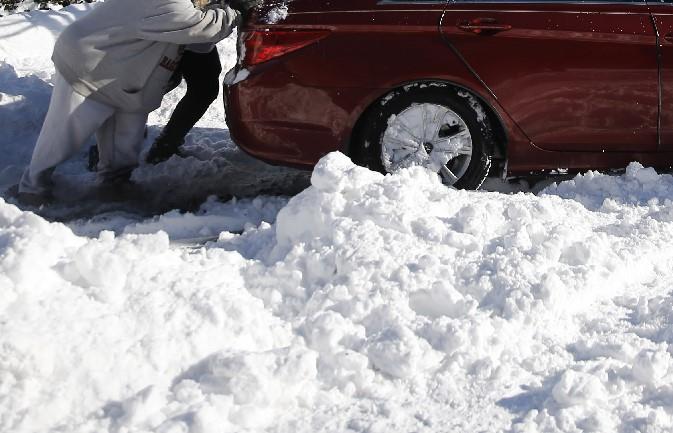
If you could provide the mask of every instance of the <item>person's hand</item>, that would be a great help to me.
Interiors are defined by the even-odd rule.
[[[242,14],[244,18],[248,17],[252,11],[262,5],[264,0],[225,0],[226,4],[233,9],[238,10]]]
[[[221,0],[193,0],[193,3],[196,8],[205,11],[212,9],[219,8],[223,8],[226,3]]]
[[[209,5],[210,1],[211,0],[193,0],[193,3],[195,7],[202,10],[206,8]]]

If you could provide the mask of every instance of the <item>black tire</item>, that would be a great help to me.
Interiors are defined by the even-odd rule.
[[[487,119],[475,97],[465,91],[456,89],[447,85],[431,83],[419,83],[395,91],[383,98],[368,110],[354,139],[351,149],[351,156],[356,164],[363,166],[382,173],[386,173],[382,159],[382,140],[388,126],[388,120],[394,115],[398,115],[413,105],[426,103],[440,105],[448,108],[455,112],[467,125],[472,139],[472,155],[467,170],[452,186],[459,189],[478,190],[489,173],[491,166],[491,156],[488,150],[487,145],[491,136],[491,129]],[[449,160],[448,167],[453,162]]]

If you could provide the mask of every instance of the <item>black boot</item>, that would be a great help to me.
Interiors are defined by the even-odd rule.
[[[156,165],[169,159],[174,155],[182,157],[181,146],[184,142],[184,140],[176,140],[162,133],[156,139],[152,145],[147,155],[146,160],[147,163]]]
[[[96,144],[93,144],[89,149],[87,167],[90,172],[96,172],[100,157],[98,148]]]

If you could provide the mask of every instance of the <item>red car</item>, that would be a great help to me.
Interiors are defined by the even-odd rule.
[[[447,184],[462,188],[478,188],[488,173],[505,176],[563,168],[573,170],[620,168],[634,160],[663,169],[673,165],[673,5],[664,2],[628,1],[596,2],[574,1],[500,1],[290,0],[286,19],[270,24],[279,13],[269,4],[251,16],[239,35],[239,62],[224,84],[227,120],[233,140],[245,151],[270,163],[310,167],[328,152],[340,150],[358,163],[385,172],[420,163],[437,171]]]

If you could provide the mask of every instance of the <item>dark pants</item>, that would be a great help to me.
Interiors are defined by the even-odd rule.
[[[222,69],[217,49],[215,47],[210,53],[204,54],[185,51],[175,74],[181,74],[187,85],[187,91],[185,95],[177,105],[163,131],[163,135],[171,141],[181,143],[186,135],[205,113],[210,105],[218,96],[220,87],[219,78]]]
[[[212,102],[218,97],[220,85],[219,78],[222,69],[217,49],[215,47],[211,52],[203,54],[185,51],[181,60],[169,84],[168,91],[173,90],[184,79],[187,84],[187,91],[185,95],[177,105],[162,133],[162,140],[164,145],[169,144],[177,146],[183,143],[185,136],[205,113]],[[99,160],[98,148],[95,144],[89,150],[88,167],[90,171],[96,171]]]

